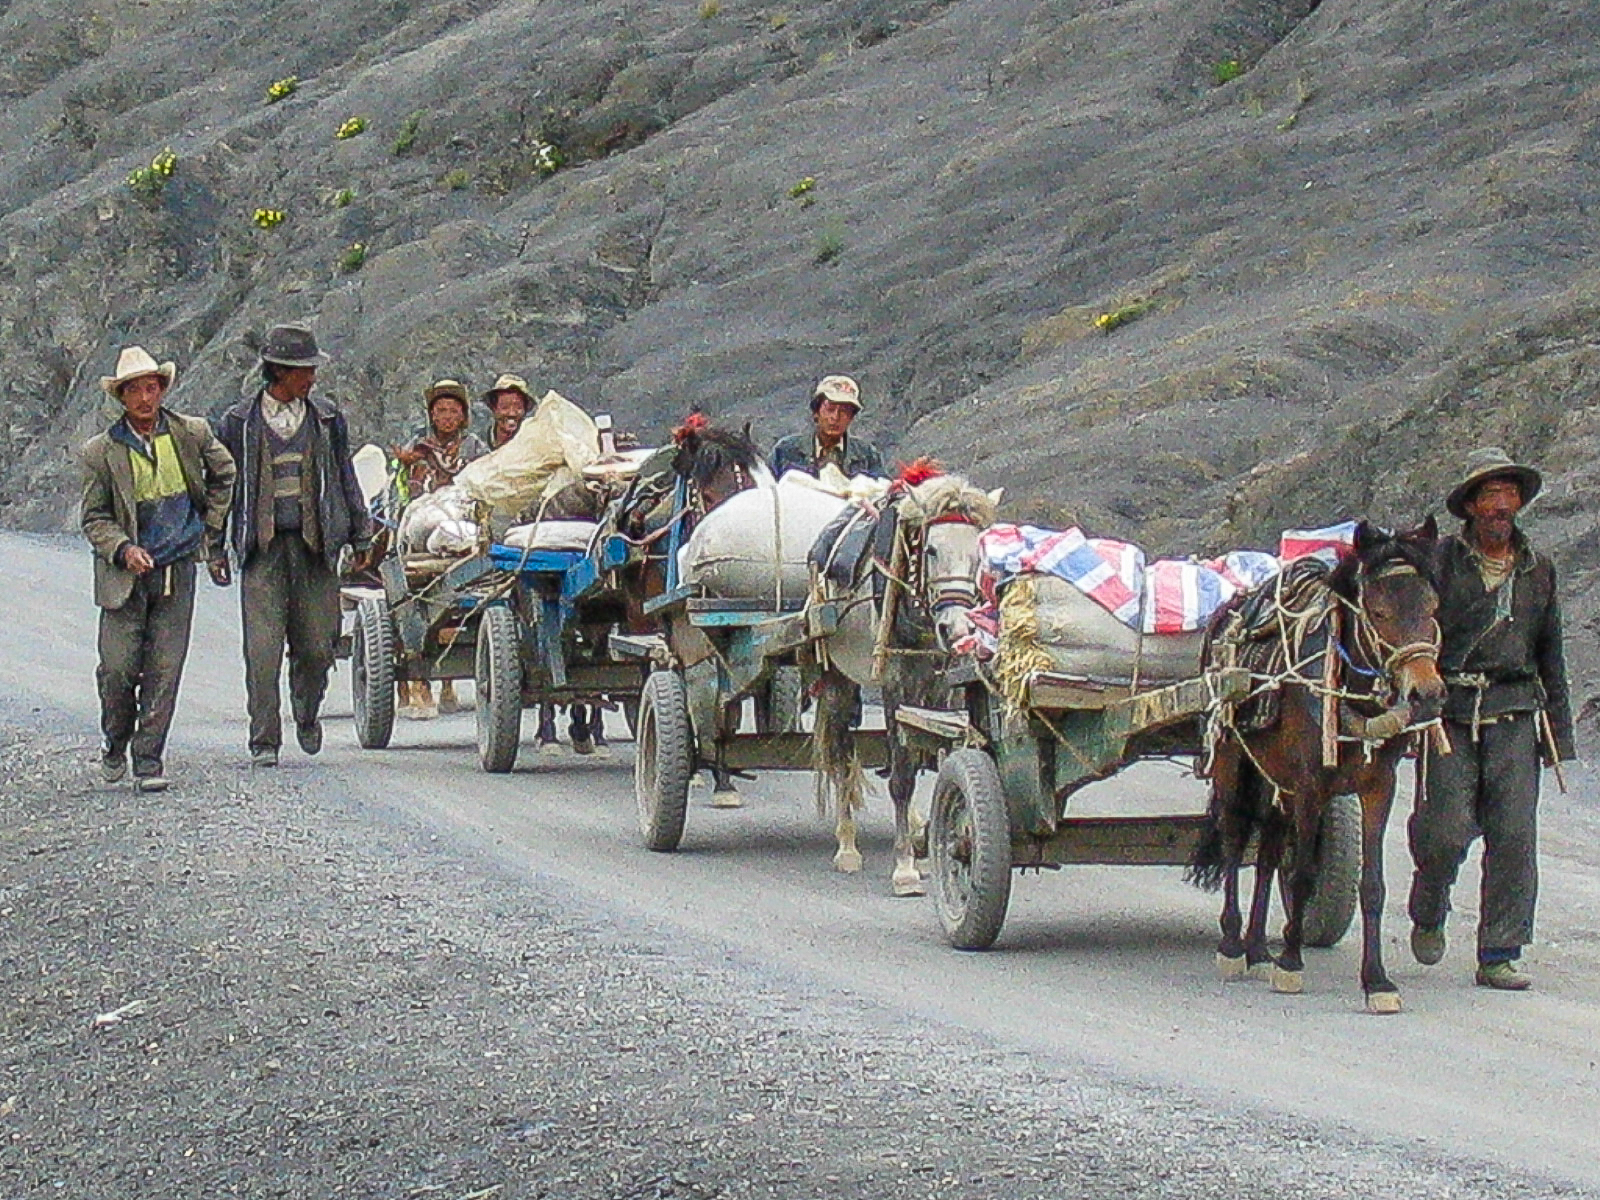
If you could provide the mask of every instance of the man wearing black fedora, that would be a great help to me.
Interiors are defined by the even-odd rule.
[[[1572,759],[1574,751],[1555,569],[1548,557],[1534,550],[1516,524],[1517,515],[1543,486],[1539,471],[1513,461],[1500,447],[1474,450],[1461,480],[1446,499],[1449,511],[1464,522],[1461,534],[1442,540],[1439,579],[1440,667],[1448,687],[1444,717],[1452,754],[1427,753],[1420,767],[1426,776],[1408,829],[1415,871],[1409,904],[1414,957],[1430,966],[1443,958],[1450,889],[1474,839],[1484,838],[1476,983],[1505,992],[1526,990],[1530,980],[1514,964],[1532,938],[1537,889],[1536,820],[1541,764]]]
[[[291,704],[299,746],[308,754],[317,754],[323,744],[319,712],[341,627],[337,562],[346,545],[362,552],[371,542],[366,506],[352,466],[345,418],[328,403],[311,395],[319,365],[328,361],[308,328],[282,324],[268,331],[259,352],[263,387],[224,414],[217,433],[239,465],[229,533],[240,572],[250,751],[254,766],[276,766],[282,740],[279,681],[285,644],[288,650]]]

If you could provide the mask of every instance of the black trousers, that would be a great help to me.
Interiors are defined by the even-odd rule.
[[[162,774],[164,750],[173,717],[190,639],[195,592],[195,564],[190,560],[152,571],[136,580],[132,593],[120,609],[101,609],[98,633],[99,662],[96,673],[101,706],[101,725],[107,753],[116,758],[131,751],[133,773],[137,778]]]
[[[277,749],[282,745],[280,678],[285,646],[288,650],[291,709],[296,722],[315,721],[325,692],[328,673],[334,663],[340,626],[339,580],[320,555],[312,551],[296,532],[275,536],[241,571],[241,598],[250,750]]]
[[[1446,721],[1452,747],[1451,755],[1428,754],[1426,787],[1408,826],[1415,871],[1409,906],[1412,923],[1429,928],[1441,926],[1449,909],[1449,892],[1472,843],[1481,836],[1484,842],[1478,951],[1514,952],[1532,941],[1537,889],[1537,810],[1542,762],[1537,713],[1510,714],[1481,727],[1479,741],[1473,742],[1471,725]]]

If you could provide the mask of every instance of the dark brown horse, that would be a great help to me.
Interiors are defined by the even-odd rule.
[[[1380,927],[1384,900],[1383,841],[1393,797],[1396,767],[1417,729],[1438,718],[1445,690],[1437,665],[1439,643],[1433,570],[1437,531],[1432,517],[1419,529],[1395,535],[1364,522],[1357,528],[1353,550],[1331,571],[1306,559],[1228,607],[1213,626],[1206,648],[1207,666],[1246,665],[1252,672],[1253,700],[1219,710],[1213,723],[1210,770],[1212,793],[1207,834],[1192,859],[1190,877],[1203,888],[1225,890],[1217,961],[1225,980],[1256,976],[1269,966],[1274,991],[1297,994],[1302,988],[1302,919],[1318,878],[1318,835],[1331,798],[1355,792],[1362,810],[1360,904],[1364,930],[1360,978],[1370,1012],[1400,1012],[1400,994],[1381,963]],[[1275,961],[1267,948],[1266,923],[1274,875],[1284,876],[1284,948]],[[1242,929],[1237,877],[1253,837],[1257,839],[1255,883],[1248,926]]]

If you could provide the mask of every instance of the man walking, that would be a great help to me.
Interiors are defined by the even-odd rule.
[[[882,454],[871,443],[849,435],[849,427],[861,409],[860,389],[855,380],[844,375],[830,375],[821,379],[813,390],[810,406],[813,419],[813,430],[783,438],[774,446],[769,463],[775,477],[781,478],[787,470],[798,470],[816,476],[827,463],[834,463],[848,478],[856,475],[885,476]]]
[[[352,466],[345,418],[327,403],[311,396],[318,366],[327,361],[309,328],[284,324],[269,330],[259,353],[263,388],[225,413],[217,433],[239,464],[230,533],[241,576],[241,600],[251,761],[255,766],[276,767],[282,740],[279,683],[284,648],[288,645],[291,706],[299,745],[306,754],[318,754],[323,740],[318,716],[341,625],[337,564],[343,546],[364,552],[371,539],[365,503]]]
[[[81,529],[94,550],[94,594],[100,610],[97,675],[103,736],[102,773],[107,784],[123,780],[131,747],[136,788],[147,793],[165,790],[164,753],[190,637],[197,556],[207,557],[214,580],[226,585],[228,568],[223,552],[224,527],[235,480],[235,463],[204,420],[168,410],[162,402],[176,375],[173,362],[158,363],[140,346],[121,351],[113,375],[101,378],[102,389],[123,405],[123,416],[84,445]]]
[[[1472,452],[1463,478],[1446,499],[1449,512],[1465,521],[1462,532],[1441,542],[1439,619],[1442,639],[1440,666],[1449,690],[1444,715],[1453,753],[1426,755],[1426,780],[1408,828],[1416,870],[1410,897],[1411,945],[1417,960],[1430,966],[1443,958],[1449,893],[1472,842],[1481,834],[1484,843],[1476,984],[1509,992],[1527,989],[1530,980],[1514,966],[1523,946],[1531,943],[1537,891],[1536,818],[1541,764],[1574,757],[1555,568],[1547,557],[1535,551],[1515,524],[1518,512],[1540,491],[1542,480],[1536,469],[1515,463],[1498,447]]]

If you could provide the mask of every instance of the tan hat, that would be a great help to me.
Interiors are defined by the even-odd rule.
[[[859,386],[853,378],[842,375],[830,375],[823,378],[817,383],[812,396],[813,401],[824,399],[840,404],[849,405],[860,411],[862,405]]]
[[[171,361],[159,363],[141,346],[130,346],[121,350],[116,363],[114,375],[101,377],[100,384],[104,391],[112,397],[118,397],[122,386],[131,380],[150,375],[161,376],[169,388],[175,379],[175,364]]]
[[[470,402],[466,386],[455,379],[443,378],[426,388],[424,393],[427,407],[430,412],[439,398],[455,398],[465,407]]]
[[[1494,479],[1510,479],[1518,484],[1524,506],[1532,500],[1542,488],[1542,477],[1536,469],[1514,462],[1504,449],[1497,447],[1486,447],[1472,451],[1468,457],[1462,480],[1450,492],[1446,501],[1447,509],[1456,517],[1465,520],[1470,516],[1465,507],[1473,492],[1482,484]]]
[[[507,373],[499,375],[493,385],[482,394],[482,402],[492,408],[498,393],[504,391],[514,391],[519,393],[527,400],[530,408],[535,402],[528,385],[523,378],[514,374]]]

